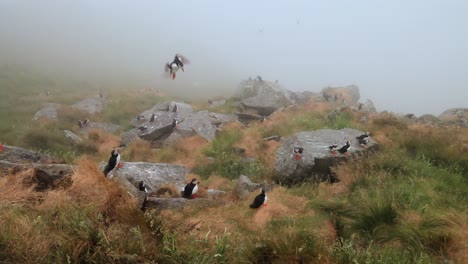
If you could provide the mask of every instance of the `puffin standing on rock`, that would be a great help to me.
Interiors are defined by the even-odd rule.
[[[198,190],[198,181],[195,177],[190,183],[185,186],[183,193],[183,197],[188,199],[192,199],[197,198],[196,192],[197,194]]]
[[[369,141],[369,132],[365,132],[367,133],[361,135],[355,138],[358,139],[359,145],[360,143],[361,148],[365,148]]]
[[[333,155],[335,156],[336,155],[336,151],[337,151],[339,147],[338,144],[334,144],[327,147],[330,149],[330,150],[332,154]]]
[[[252,209],[258,208],[262,206],[266,206],[266,203],[268,199],[267,195],[265,194],[265,190],[263,187],[260,194],[256,196],[253,202],[250,206],[250,208],[254,208]]]
[[[351,146],[350,141],[347,141],[345,145],[343,145],[340,149],[339,147],[338,152],[340,152],[340,153],[348,156],[349,154],[348,150],[352,147]]]
[[[301,147],[294,147],[293,152],[295,156],[296,161],[297,160],[300,160],[303,152],[303,148]]]
[[[165,67],[165,71],[170,73],[170,76],[171,74],[173,81],[176,77],[176,73],[180,68],[183,72],[184,70],[184,64],[189,64],[190,62],[190,61],[180,54],[176,54],[174,60],[170,63],[166,63]]]
[[[105,167],[104,171],[103,171],[105,176],[107,177],[109,173],[117,167],[119,168],[121,167],[120,160],[120,154],[119,154],[117,149],[113,149],[115,150],[112,150],[110,159],[109,159],[108,163]]]

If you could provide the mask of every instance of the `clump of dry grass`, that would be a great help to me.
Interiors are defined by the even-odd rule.
[[[17,173],[13,173],[0,177],[0,204],[2,205],[6,204],[25,203],[31,203],[35,204],[43,197],[43,193],[36,192],[35,190],[36,184],[30,184],[34,182],[35,173],[35,169],[27,169],[29,170],[24,170]]]
[[[102,154],[108,155],[112,149],[119,147],[121,142],[121,138],[117,136],[102,130],[98,129],[90,129],[88,132],[88,139],[90,143],[97,147],[99,153]]]

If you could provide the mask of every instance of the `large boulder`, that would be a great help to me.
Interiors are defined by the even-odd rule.
[[[448,125],[454,125],[462,127],[468,127],[468,108],[454,108],[444,111],[440,116],[439,114],[439,119],[443,122]]]
[[[288,106],[294,103],[290,97],[290,93],[285,89],[282,88],[278,83],[266,81],[259,79],[243,81],[239,86],[239,90],[236,95],[241,99],[241,107],[246,111],[253,111],[262,116],[268,116],[279,108]]]
[[[73,174],[74,169],[72,165],[65,164],[63,160],[45,154],[21,148],[7,145],[3,145],[3,149],[0,153],[0,175],[9,174],[32,169],[33,175],[32,179],[36,185],[36,190],[44,190],[50,188],[55,187],[56,183],[65,177]]]
[[[204,198],[188,199],[180,197],[178,198],[163,198],[149,197],[148,202],[147,208],[155,208],[159,210],[168,209],[181,209],[187,206],[193,206],[202,208],[205,207],[211,207],[224,204],[224,202],[219,200],[215,200]]]
[[[60,107],[60,105],[55,103],[47,103],[42,106],[44,107],[37,112],[36,112],[33,119],[36,120],[40,120],[44,119],[51,120],[57,120],[58,118],[58,110]]]
[[[72,105],[70,106],[81,111],[87,112],[90,114],[100,113],[103,109],[105,100],[102,98],[87,98]]]
[[[211,122],[210,113],[207,111],[200,111],[196,113],[189,116],[175,128],[169,137],[164,141],[167,143],[174,143],[181,139],[186,137],[190,137],[195,135],[199,135],[208,141],[210,141],[215,138],[216,134],[216,128]]]
[[[7,161],[12,163],[27,164],[35,163],[46,164],[60,164],[65,163],[64,160],[42,153],[18,147],[7,145],[3,145],[3,149],[0,153],[0,160]]]
[[[344,105],[349,106],[357,106],[360,96],[359,90],[358,86],[354,85],[348,85],[350,86],[340,87],[328,87],[323,89],[321,93],[325,101],[334,102]]]
[[[120,135],[122,140],[122,144],[123,146],[127,146],[133,142],[135,140],[139,138],[139,132],[138,128],[134,128],[128,131],[124,132],[123,131]]]
[[[210,113],[211,124],[215,126],[219,127],[224,124],[236,121],[237,119],[236,115],[232,114],[226,114],[214,113]]]
[[[425,114],[416,119],[416,122],[427,126],[437,126],[441,124],[441,120],[435,116],[431,114]]]
[[[114,177],[122,177],[126,179],[135,186],[138,182],[143,181],[147,184],[149,191],[156,191],[164,184],[171,184],[181,189],[181,188],[185,187],[185,177],[189,169],[181,165],[177,165],[160,163],[136,162],[122,162],[122,168],[117,169],[113,172]],[[102,168],[106,164],[101,164]]]
[[[144,124],[150,121],[152,114],[155,114],[157,121],[160,116],[168,115],[168,114],[172,113],[173,117],[179,119],[177,120],[186,118],[193,113],[193,109],[191,105],[181,102],[171,101],[173,102],[166,102],[157,104],[150,109],[144,111],[130,121],[130,124],[135,127],[140,127]],[[177,111],[173,112],[174,108],[177,104]]]
[[[366,148],[361,148],[356,139],[357,136],[364,134],[364,132],[354,129],[347,128],[340,130],[325,129],[314,131],[301,132],[291,137],[281,139],[282,145],[278,150],[276,154],[276,162],[275,169],[278,174],[279,180],[292,183],[298,182],[309,179],[318,180],[328,180],[331,175],[331,167],[341,161],[345,161],[348,157],[339,153],[335,157],[330,151],[328,147],[333,144],[344,145],[347,140],[351,140],[351,149],[347,152],[351,155],[359,153],[366,153],[374,149],[379,145],[371,138]],[[302,147],[304,150],[300,159],[296,160],[293,151],[294,147]]]
[[[159,139],[164,136],[168,136],[175,129],[172,125],[174,119],[178,120],[176,113],[172,112],[163,112],[158,115],[154,122],[147,121],[141,125],[138,129],[137,135],[141,138],[148,141],[154,141]]]

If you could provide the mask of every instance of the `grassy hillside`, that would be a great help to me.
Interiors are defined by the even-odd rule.
[[[183,164],[192,169],[190,177],[202,177],[201,190],[205,187],[231,191],[239,174],[247,175],[256,182],[270,182],[274,177],[274,155],[280,143],[273,141],[262,141],[263,137],[274,135],[287,136],[303,130],[351,127],[368,131],[383,147],[372,157],[351,160],[333,169],[340,180],[336,184],[308,182],[289,187],[281,186],[268,193],[268,206],[253,211],[248,206],[256,194],[252,193],[247,200],[237,200],[230,196],[226,197],[226,205],[205,209],[186,208],[182,211],[149,211],[142,213],[135,205],[135,200],[113,182],[105,179],[97,168],[97,162],[107,159],[110,149],[119,142],[118,132],[114,135],[100,131],[93,132],[78,147],[68,144],[61,133],[63,129],[77,131],[75,116],[82,114],[66,108],[57,122],[32,122],[32,117],[45,101],[68,104],[95,95],[95,88],[84,87],[60,93],[63,83],[44,81],[47,77],[29,77],[3,70],[0,80],[1,105],[0,142],[51,152],[79,165],[71,186],[43,192],[35,192],[30,172],[0,178],[0,263],[442,263],[468,263],[468,129],[427,127],[410,125],[390,114],[374,114],[366,124],[359,123],[361,113],[348,111],[332,114],[330,105],[311,102],[275,114],[264,122],[245,127],[237,124],[230,125],[211,142],[195,137],[189,138],[170,148],[155,150],[146,142],[137,140],[122,152],[122,159],[128,161],[145,161]],[[109,90],[110,101],[102,113],[91,117],[95,120],[118,124],[127,129],[129,118],[167,98],[156,94],[122,90]],[[45,87],[52,87],[52,96],[40,95]],[[225,108],[219,106],[220,113],[234,110],[229,103]],[[195,109],[207,109],[207,104],[196,102]],[[256,158],[256,162],[246,163],[241,160],[246,157]],[[247,151],[240,155],[232,147],[242,147]],[[207,157],[216,157],[215,162],[207,162]]]

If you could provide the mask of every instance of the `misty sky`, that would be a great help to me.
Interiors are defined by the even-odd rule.
[[[96,80],[108,78],[131,80],[144,85],[172,89],[187,94],[200,95],[205,90],[216,91],[233,90],[242,79],[259,75],[268,80],[277,80],[289,90],[320,91],[323,87],[355,84],[360,87],[361,99],[371,98],[379,110],[388,110],[399,113],[438,114],[448,108],[468,106],[468,0],[422,0],[276,1],[165,0],[143,1],[61,1],[45,1],[0,0],[0,65],[9,63],[35,66],[49,73],[67,73],[83,79]],[[184,73],[180,73],[175,81],[163,78],[163,64],[171,60],[176,52],[182,53],[192,61]]]

